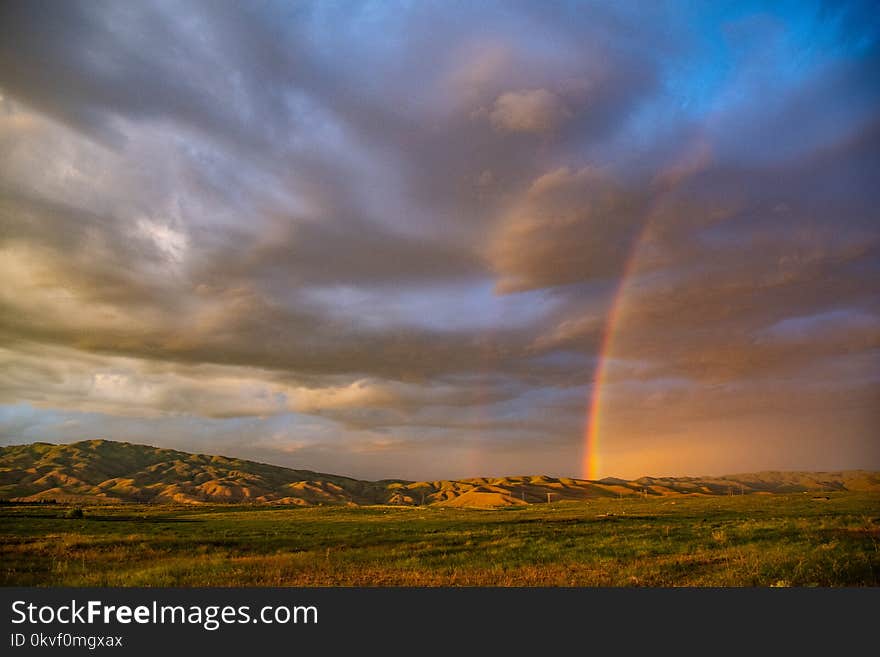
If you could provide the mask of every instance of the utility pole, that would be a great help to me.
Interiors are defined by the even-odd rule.
[[[547,495],[547,503],[550,504],[551,502],[551,497],[552,493],[548,492]]]

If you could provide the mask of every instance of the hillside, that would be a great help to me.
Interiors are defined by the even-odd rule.
[[[385,485],[303,470],[297,470],[227,457],[196,454],[108,440],[92,440],[65,445],[38,443],[0,448],[0,498],[27,501],[42,500],[108,502],[166,502],[189,503],[214,502],[267,502],[308,505],[320,503],[339,504],[370,504],[382,499]]]
[[[532,504],[551,501],[639,495],[715,495],[880,489],[880,473],[864,471],[826,472],[766,472],[716,477],[655,478],[646,477],[635,480],[608,478],[598,481],[532,476],[413,482],[394,480],[371,482],[305,470],[298,470],[221,456],[204,455],[114,441],[93,440],[64,445],[37,443],[0,448],[0,499],[19,501],[55,500],[68,502],[241,503],[247,502],[304,505],[361,505],[378,504],[411,505],[425,504],[464,507],[493,507]]]

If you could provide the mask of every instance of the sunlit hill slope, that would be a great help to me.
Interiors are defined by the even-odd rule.
[[[54,500],[60,502],[106,503],[131,502],[180,503],[264,503],[306,505],[365,505],[374,504],[417,505],[424,504],[469,507],[494,507],[620,496],[715,495],[852,490],[880,490],[880,473],[865,471],[820,472],[766,472],[718,477],[657,478],[647,477],[631,480],[608,478],[598,481],[540,476],[523,476],[416,482],[396,480],[368,481],[220,456],[203,455],[109,440],[90,440],[67,445],[37,443],[0,448],[0,499],[16,501]]]

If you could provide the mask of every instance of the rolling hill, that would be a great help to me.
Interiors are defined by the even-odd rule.
[[[423,504],[479,508],[521,505],[553,501],[637,495],[647,496],[757,494],[851,490],[880,490],[880,473],[867,471],[817,472],[766,472],[715,477],[642,478],[634,480],[608,478],[596,481],[542,476],[525,476],[413,482],[399,480],[363,481],[347,477],[288,468],[221,456],[212,456],[106,440],[92,440],[63,445],[41,443],[0,447],[0,499],[30,502],[53,500],[61,502],[100,503],[136,502],[201,504],[206,503],[263,503],[305,505],[367,505],[374,504],[415,505]]]

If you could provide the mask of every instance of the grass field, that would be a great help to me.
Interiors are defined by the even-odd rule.
[[[84,507],[84,518],[67,518],[70,507],[49,505],[1,506],[0,514],[0,584],[50,586],[473,586],[880,586],[880,494],[839,492],[827,494],[829,500],[814,500],[810,494],[618,499],[612,498],[527,506],[494,511],[427,507],[353,507],[183,506],[126,505]]]

